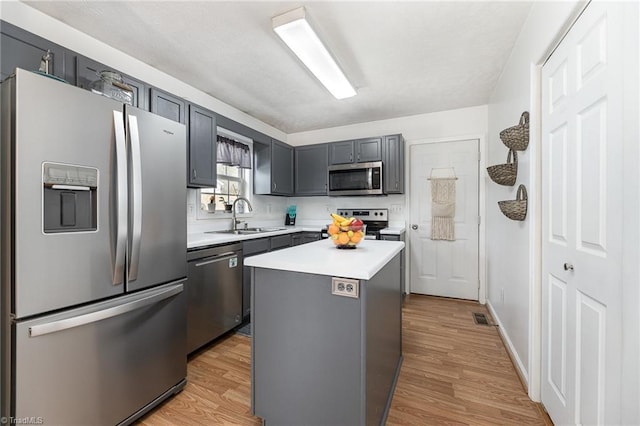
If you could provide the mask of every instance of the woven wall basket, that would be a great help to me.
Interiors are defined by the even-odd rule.
[[[528,201],[526,187],[521,183],[518,188],[516,196],[516,200],[497,201],[501,212],[510,219],[518,221],[523,221],[526,217]]]
[[[529,112],[525,111],[521,115],[519,124],[515,126],[507,128],[500,132],[500,137],[503,143],[509,148],[515,150],[522,151],[527,149],[529,141]]]
[[[517,153],[513,150],[509,150],[507,158],[507,163],[488,167],[487,171],[491,179],[496,183],[507,186],[512,186],[515,184],[517,175]],[[513,162],[512,159],[512,154],[513,156]]]

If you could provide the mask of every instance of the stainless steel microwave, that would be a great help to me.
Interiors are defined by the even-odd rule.
[[[334,165],[330,166],[328,170],[329,176],[329,182],[328,195],[332,196],[341,195],[383,195],[383,169],[381,160],[376,162],[358,163]]]

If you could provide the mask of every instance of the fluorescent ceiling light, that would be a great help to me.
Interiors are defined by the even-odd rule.
[[[304,6],[272,18],[273,29],[278,35],[298,57],[304,64],[332,94],[337,100],[354,96],[356,92],[322,42],[313,30],[305,18],[305,11]]]

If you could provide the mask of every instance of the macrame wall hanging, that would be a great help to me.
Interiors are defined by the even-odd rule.
[[[431,240],[440,240],[455,241],[455,224],[454,220],[455,214],[456,186],[457,179],[454,168],[446,168],[442,169],[432,169],[428,179],[431,183],[432,202],[431,209],[432,222],[431,225]],[[444,176],[437,172],[434,176],[434,171],[449,170],[449,173]]]

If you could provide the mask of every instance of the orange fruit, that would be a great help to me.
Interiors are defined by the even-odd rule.
[[[343,232],[338,235],[338,242],[343,245],[348,243],[349,241],[349,236],[344,232]]]
[[[339,228],[337,225],[333,224],[332,224],[328,226],[328,234],[331,235],[337,234],[339,232]]]
[[[354,234],[350,237],[350,241],[353,243],[357,243],[356,244],[360,241],[362,237],[362,234],[359,232],[355,232],[357,233],[352,233]]]

